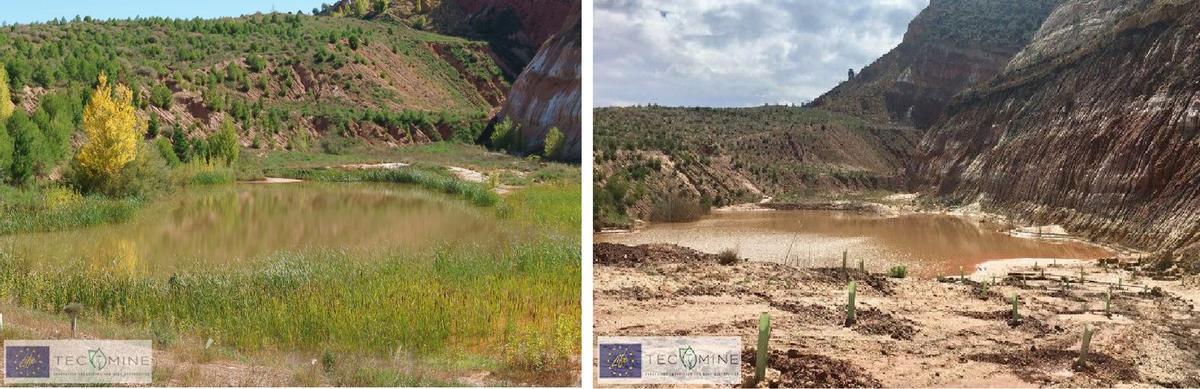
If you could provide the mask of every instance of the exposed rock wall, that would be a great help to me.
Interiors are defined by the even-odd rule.
[[[1076,49],[1044,51],[1047,59],[1035,61],[955,100],[947,109],[947,116],[923,140],[918,158],[909,170],[916,186],[946,198],[965,203],[980,201],[983,205],[1032,222],[1065,224],[1068,229],[1094,238],[1146,249],[1196,248],[1200,234],[1200,0],[1145,3]],[[1111,12],[1112,8],[1098,7],[1086,19]],[[1107,2],[1112,7],[1132,2]]]
[[[530,62],[544,43],[560,31],[573,12],[578,12],[581,6],[579,0],[453,0],[466,16],[466,23],[475,34],[490,41],[505,71],[513,78],[520,73]]]
[[[1076,49],[1083,43],[1093,41],[1102,34],[1110,30],[1117,21],[1142,8],[1153,0],[1068,0],[1054,10],[1047,18],[1028,45],[1018,53],[1006,67],[1005,71],[1011,71],[1050,59]]]
[[[564,134],[564,145],[554,159],[577,162],[581,160],[581,73],[582,51],[580,2],[576,0],[574,8],[560,32],[548,40],[514,83],[507,100],[496,120],[509,119],[519,126],[519,152],[526,154],[540,153],[543,149],[545,139],[551,128],[557,128]]]
[[[947,102],[958,92],[993,78],[1029,40],[1058,2],[1054,0],[993,1],[989,0],[934,0],[910,24],[901,44],[848,80],[814,101],[811,105],[853,115],[875,121],[907,124],[926,129],[937,120]]]

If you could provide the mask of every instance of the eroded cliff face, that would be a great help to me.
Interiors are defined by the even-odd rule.
[[[911,23],[901,44],[850,79],[814,101],[811,105],[876,121],[906,124],[924,129],[933,124],[948,101],[960,91],[993,78],[1025,45],[1059,0],[992,1],[988,0],[934,0]]]
[[[559,31],[572,12],[580,7],[578,0],[390,0],[386,8],[376,8],[373,1],[366,14],[358,14],[353,0],[339,0],[325,9],[323,14],[360,17],[368,19],[391,21],[447,35],[461,36],[489,42],[495,60],[504,72],[507,80],[512,81],[526,67],[543,43]]]
[[[1028,45],[1019,52],[1006,67],[1005,71],[1011,71],[1051,59],[1077,49],[1084,43],[1093,41],[1102,34],[1108,31],[1120,20],[1145,7],[1153,0],[1068,0],[1051,12]]]
[[[1027,62],[984,86],[961,96],[947,108],[947,116],[927,134],[910,172],[915,185],[950,200],[965,203],[978,201],[984,206],[1033,223],[1060,223],[1091,238],[1152,250],[1196,250],[1200,236],[1200,1],[1108,2],[1109,8],[1095,7],[1084,20],[1112,12],[1112,7],[1133,4],[1136,8],[1076,48],[1042,51],[1041,60]],[[1052,26],[1043,29],[1050,41],[1063,30]]]
[[[580,2],[576,0],[570,16],[559,32],[544,43],[538,53],[516,80],[501,111],[497,116],[497,120],[509,119],[519,127],[519,153],[528,154],[539,153],[543,150],[545,138],[552,128],[558,128],[564,135],[564,144],[552,158],[565,161],[577,162],[581,161],[581,68],[582,54]]]
[[[560,31],[573,12],[578,12],[581,6],[578,0],[453,0],[465,15],[465,21],[472,31],[490,42],[505,72],[511,76],[516,76],[528,65],[544,43]]]

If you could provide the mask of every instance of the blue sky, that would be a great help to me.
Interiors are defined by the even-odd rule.
[[[628,105],[652,103],[675,106],[754,106],[766,103],[802,103],[815,98],[845,80],[848,69],[860,70],[900,43],[910,21],[929,4],[929,0],[594,0],[594,93],[596,106]]]
[[[9,24],[20,23],[42,22],[61,17],[70,19],[77,15],[103,19],[121,19],[139,16],[154,16],[188,18],[196,17],[207,18],[251,14],[258,11],[269,12],[273,7],[280,12],[295,12],[302,9],[307,15],[314,7],[319,7],[322,1],[316,0],[14,0],[6,0],[3,5],[4,11],[0,15],[0,22]],[[333,0],[324,0],[333,4]]]

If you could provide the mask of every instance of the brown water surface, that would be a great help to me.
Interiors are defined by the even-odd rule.
[[[0,251],[11,253],[15,258],[51,266],[71,266],[138,274],[170,274],[175,271],[221,269],[241,265],[262,257],[309,250],[339,250],[351,252],[382,250],[422,250],[441,244],[485,244],[501,241],[494,216],[464,202],[433,192],[396,184],[359,184],[298,183],[270,185],[240,185],[191,188],[177,192],[144,208],[130,222],[58,232],[0,236]]]
[[[910,270],[922,275],[957,274],[961,265],[968,273],[978,264],[990,260],[1020,258],[1062,258],[1094,259],[1113,255],[1109,250],[1087,243],[1038,240],[1013,237],[997,230],[996,226],[981,224],[961,217],[946,215],[918,214],[888,217],[841,211],[731,211],[715,213],[699,221],[687,223],[654,223],[634,232],[595,234],[594,241],[628,244],[670,243],[712,253],[731,248],[737,250],[741,256],[752,260],[785,262],[808,266],[840,266],[843,249],[848,252],[850,266],[856,266],[861,258],[869,270],[880,271],[897,264],[907,264]]]

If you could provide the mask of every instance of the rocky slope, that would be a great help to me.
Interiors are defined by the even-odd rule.
[[[1087,0],[1083,1],[1073,0],[1065,2],[1054,10],[1039,29],[1030,43],[1018,53],[1006,67],[1006,71],[1013,71],[1079,48],[1081,42],[1091,41],[1109,29],[1118,21],[1151,2],[1151,0]]]
[[[520,144],[517,152],[528,154],[541,152],[547,135],[552,128],[558,128],[564,136],[563,145],[556,155],[547,156],[555,159],[576,162],[581,161],[581,73],[582,51],[581,28],[581,2],[575,0],[573,10],[559,32],[543,44],[539,51],[515,82],[501,111],[497,116],[497,120],[509,119],[518,126]]]
[[[1059,0],[992,1],[988,0],[934,0],[910,24],[901,44],[850,79],[814,101],[811,105],[858,116],[880,122],[895,122],[926,129],[937,119],[946,103],[958,92],[994,77],[1029,40]]]
[[[1062,7],[1006,74],[958,98],[947,109],[947,117],[928,133],[910,170],[916,186],[957,203],[979,202],[986,208],[992,208],[1032,222],[1055,222],[1093,238],[1149,249],[1178,250],[1195,253],[1200,242],[1200,128],[1200,1],[1072,1]],[[1092,38],[1077,47],[1055,47],[1066,31],[1086,31]],[[1058,28],[1066,24],[1095,25],[1082,30]],[[1127,16],[1106,19],[1115,12]],[[1066,23],[1067,19],[1096,22]]]
[[[386,8],[378,8],[379,0],[339,0],[321,12],[326,15],[334,15],[400,22],[415,28],[429,30],[444,34],[488,41],[496,60],[510,81],[516,78],[533,58],[543,43],[559,32],[573,10],[581,8],[578,0],[389,0]],[[367,12],[363,14],[356,14],[355,1],[365,1]]]

